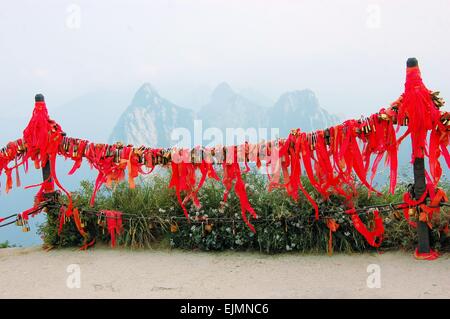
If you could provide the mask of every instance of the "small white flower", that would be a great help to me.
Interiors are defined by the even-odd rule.
[[[159,212],[161,213],[165,213],[167,211],[161,208],[159,208]]]
[[[346,236],[349,236],[350,234],[350,232],[346,232],[348,231],[344,232],[345,237]]]

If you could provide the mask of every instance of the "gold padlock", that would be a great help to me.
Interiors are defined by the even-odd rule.
[[[16,224],[16,226],[23,226],[23,220],[21,215],[19,215],[21,214],[17,215]]]
[[[178,225],[175,223],[174,223],[170,225],[170,229],[171,233],[176,233],[178,230]]]
[[[209,223],[205,225],[205,229],[208,233],[212,232],[213,226],[213,224],[209,224]]]
[[[112,153],[111,152],[111,147],[112,146],[108,145],[105,152],[105,156],[107,157],[111,157]]]
[[[120,162],[120,150],[118,149],[116,149],[114,155],[114,163],[116,163],[116,164]]]
[[[63,148],[64,152],[66,152],[67,153],[69,149],[69,144],[68,139],[67,137],[63,137]]]
[[[314,134],[310,134],[308,139],[310,143],[310,148],[312,152],[315,148],[315,138]]]
[[[23,220],[22,232],[29,232],[30,230],[30,228],[28,222],[25,220]]]
[[[401,216],[401,215],[399,211],[394,211],[393,214],[394,218],[398,221],[400,221],[402,219]]]

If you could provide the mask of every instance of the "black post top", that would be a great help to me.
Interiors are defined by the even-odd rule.
[[[416,58],[412,57],[413,58],[408,58],[407,63],[406,63],[408,68],[415,67],[419,66],[418,65],[418,60]]]
[[[44,102],[45,98],[44,100],[44,95],[40,94],[36,94],[35,97],[35,102]]]

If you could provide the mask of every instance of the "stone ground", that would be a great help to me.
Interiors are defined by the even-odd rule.
[[[0,298],[273,298],[450,298],[450,254],[446,254],[436,261],[416,261],[410,253],[392,252],[381,254],[356,254],[312,255],[294,254],[266,255],[257,253],[237,252],[214,253],[208,252],[191,252],[176,250],[134,250],[99,248],[83,251],[68,249],[45,251],[38,247],[0,249]],[[379,265],[381,288],[369,288],[367,282],[371,268]],[[68,271],[78,268],[72,264],[79,265],[81,288],[68,288],[67,282],[74,278]]]

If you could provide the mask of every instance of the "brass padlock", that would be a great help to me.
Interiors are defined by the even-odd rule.
[[[205,228],[206,232],[211,233],[213,228],[213,224],[209,224],[209,223],[205,225]]]
[[[401,215],[399,211],[394,211],[393,214],[394,218],[398,221],[400,221],[402,219],[401,216]]]
[[[330,143],[331,136],[330,135],[330,131],[327,127],[327,129],[325,129],[324,133],[324,137],[326,145],[329,145]]]
[[[25,152],[25,148],[22,142],[20,141],[21,142],[17,142],[18,150],[19,153],[23,153]]]
[[[170,229],[171,233],[175,233],[178,232],[178,225],[175,223],[170,225]]]
[[[16,226],[23,226],[23,219],[21,215],[19,215],[21,214],[17,215],[16,224]]]
[[[137,151],[134,152],[137,154],[138,158],[138,163],[140,164],[144,164],[145,166],[145,147],[141,146]]]
[[[105,152],[105,156],[107,157],[111,157],[112,153],[111,152],[111,147],[112,146],[108,145]]]
[[[114,155],[114,163],[118,164],[120,161],[120,153],[119,149],[116,149]]]
[[[64,152],[66,152],[67,153],[69,149],[69,142],[67,137],[63,137],[63,148]]]
[[[315,148],[315,139],[314,134],[310,134],[308,139],[310,143],[310,148],[312,152]]]
[[[28,221],[24,220],[23,221],[22,232],[28,232],[30,231],[30,227],[29,226]]]
[[[367,128],[367,132],[370,133],[372,132],[372,125],[370,120],[368,119],[366,123]]]

